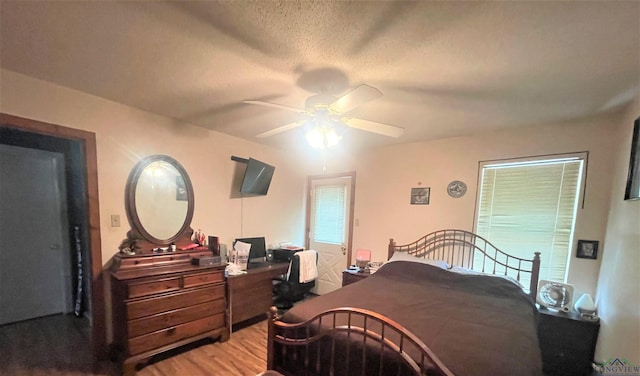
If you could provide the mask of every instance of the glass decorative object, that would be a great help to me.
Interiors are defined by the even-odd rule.
[[[584,315],[594,315],[596,311],[596,306],[590,294],[585,293],[575,302],[574,308],[580,313]]]

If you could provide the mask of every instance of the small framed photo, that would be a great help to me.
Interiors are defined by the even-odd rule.
[[[592,240],[578,240],[577,248],[576,257],[580,258],[597,259],[597,255],[599,242]]]
[[[412,188],[411,191],[411,197],[410,201],[411,205],[427,205],[429,204],[430,192],[430,188],[426,187],[427,188]]]

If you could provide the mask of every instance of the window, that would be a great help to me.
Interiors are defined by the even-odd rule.
[[[346,211],[346,189],[345,185],[317,185],[315,188],[315,209],[314,220],[315,228],[313,234],[313,241],[317,242],[335,244],[344,244]]]
[[[481,164],[481,181],[477,213],[476,232],[502,250],[521,258],[531,259],[535,251],[541,252],[541,262],[540,279],[562,282],[566,282],[567,271],[580,192],[583,168],[586,152],[576,156],[567,156],[560,158],[494,163],[490,162]],[[529,286],[529,279],[520,281],[525,286]]]

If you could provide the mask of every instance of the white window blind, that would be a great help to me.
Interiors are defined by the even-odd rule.
[[[314,197],[315,210],[313,240],[317,242],[335,244],[344,244],[344,232],[346,216],[346,187],[343,185],[319,185],[315,187],[315,199]]]
[[[531,259],[535,251],[541,252],[541,262],[540,279],[562,282],[566,282],[566,278],[581,183],[583,164],[583,158],[565,158],[540,161],[533,161],[517,163],[485,164],[482,168],[481,188],[476,229],[478,234],[506,252],[522,258]],[[520,282],[525,286],[529,285],[528,275]]]

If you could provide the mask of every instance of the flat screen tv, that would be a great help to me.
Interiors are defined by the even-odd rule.
[[[632,136],[632,143],[628,176],[625,194],[625,200],[640,200],[640,117],[635,120],[633,133]]]
[[[266,195],[268,191],[273,175],[275,167],[249,157],[241,186],[240,192],[247,195]]]

